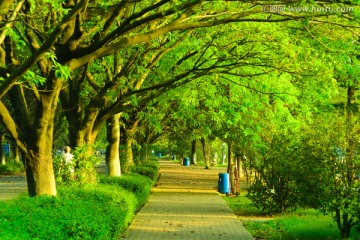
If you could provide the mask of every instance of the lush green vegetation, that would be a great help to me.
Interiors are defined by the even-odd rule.
[[[9,175],[13,174],[24,173],[24,166],[22,162],[9,161],[6,165],[0,165],[0,175]]]
[[[240,219],[243,217],[242,221],[247,230],[249,230],[253,236],[260,239],[275,240],[279,239],[286,240],[304,239],[308,240],[330,240],[341,239],[341,237],[336,224],[330,215],[325,215],[318,210],[312,209],[299,209],[293,212],[285,212],[281,214],[272,214],[257,207],[255,205],[249,198],[242,194],[241,196],[235,197],[223,197],[228,204],[239,217]],[[349,239],[360,239],[360,232],[353,228]]]
[[[132,173],[118,177],[101,176],[99,184],[93,185],[65,184],[58,186],[59,192],[58,197],[40,196],[32,198],[28,196],[21,196],[11,201],[1,203],[0,216],[0,239],[94,239],[118,239],[123,232],[132,220],[135,214],[146,201],[150,193],[150,189],[157,176],[158,163],[155,161],[150,161],[146,166],[152,166],[151,178],[146,175],[141,175],[137,173]]]
[[[141,0],[137,1],[69,0],[52,1],[18,0],[2,0],[0,5],[0,145],[6,143],[12,146],[9,155],[21,159],[25,165],[29,196],[58,195],[57,182],[93,183],[97,181],[94,169],[98,161],[94,153],[104,151],[109,175],[115,177],[133,172],[148,175],[154,181],[156,168],[140,164],[148,161],[150,150],[159,142],[180,159],[187,156],[194,165],[197,159],[209,168],[214,159],[223,161],[227,157],[229,173],[241,167],[252,184],[249,190],[249,198],[263,210],[274,213],[287,212],[310,207],[315,208],[333,217],[343,239],[348,238],[351,230],[360,222],[359,179],[360,160],[359,155],[360,129],[359,122],[360,96],[359,92],[360,58],[360,4],[359,0],[337,1],[305,0],[293,1],[283,0],[269,1]],[[64,169],[62,159],[54,157],[54,152],[68,144],[74,152],[73,162]],[[120,181],[102,178],[102,181],[132,188],[140,196],[134,175]],[[4,151],[0,148],[1,164],[5,164]]]

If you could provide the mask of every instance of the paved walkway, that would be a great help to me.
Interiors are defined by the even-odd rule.
[[[188,167],[182,166],[176,163],[167,161],[160,161],[160,172],[161,176],[158,185],[153,190],[149,200],[137,215],[123,238],[138,240],[179,239],[188,240],[193,239],[220,240],[243,240],[254,239],[238,219],[222,198],[217,192],[218,173],[225,169],[215,168],[206,171],[203,167],[198,167],[192,166]]]
[[[24,174],[20,174],[16,175],[6,175],[0,176],[0,201],[3,200],[10,200],[14,198],[20,194],[20,193],[27,192],[27,186]]]

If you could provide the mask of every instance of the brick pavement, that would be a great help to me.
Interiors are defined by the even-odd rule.
[[[0,176],[0,201],[5,200],[10,200],[22,193],[27,192],[27,186],[24,174],[20,174],[16,175],[6,175]]]
[[[197,167],[193,166],[187,167],[181,165],[173,162],[160,161],[160,172],[161,176],[158,185],[153,189],[149,200],[137,215],[125,234],[123,238],[128,239],[143,240],[162,239],[204,239],[241,240],[254,239],[244,227],[240,221],[217,192],[218,173],[225,169],[215,168],[206,171],[203,167]]]

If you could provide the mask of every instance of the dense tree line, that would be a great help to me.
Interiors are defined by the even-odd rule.
[[[272,1],[270,6],[268,1],[160,1],[142,0],[103,1],[69,0],[56,2],[25,0],[2,0],[0,4],[0,119],[3,130],[14,140],[20,152],[25,167],[30,195],[56,195],[56,184],[53,166],[53,153],[59,142],[68,144],[77,151],[77,170],[85,166],[90,177],[94,171],[93,152],[97,140],[107,144],[106,160],[110,175],[117,176],[126,171],[140,159],[146,160],[150,144],[162,137],[186,139],[190,150],[190,143],[201,143],[205,161],[209,168],[210,141],[218,137],[229,146],[229,172],[236,163],[256,172],[252,195],[254,200],[273,210],[280,211],[308,203],[304,194],[317,188],[325,196],[334,196],[332,204],[323,206],[324,211],[333,211],[344,238],[358,220],[357,207],[353,204],[359,196],[350,190],[357,187],[358,112],[359,40],[359,7],[355,1]],[[300,6],[325,6],[334,9],[348,9],[342,12],[326,11],[289,11]],[[301,171],[314,175],[301,185]],[[287,7],[280,11],[274,10],[275,6]],[[311,195],[314,199],[321,200],[319,195]]]

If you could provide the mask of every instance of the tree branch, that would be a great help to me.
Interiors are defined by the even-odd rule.
[[[17,129],[15,121],[14,121],[5,105],[4,105],[2,101],[0,101],[0,120],[5,127],[13,138],[15,139],[17,145],[20,149],[21,151],[26,152],[27,150],[26,146],[22,143],[22,134],[19,129]]]
[[[47,40],[39,49],[35,51],[33,55],[28,58],[24,63],[17,68],[15,70],[0,86],[0,100],[7,92],[23,74],[27,71],[50,49],[67,26],[72,20],[82,9],[86,7],[88,0],[81,0],[78,5],[77,5],[70,11],[68,15],[66,15],[62,21],[54,30],[50,36]]]

